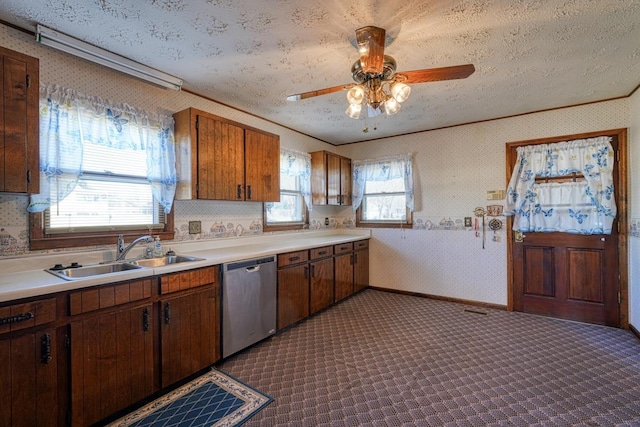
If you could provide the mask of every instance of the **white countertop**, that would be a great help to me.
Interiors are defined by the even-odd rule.
[[[151,268],[144,268],[73,280],[66,280],[53,275],[44,270],[58,263],[68,265],[72,262],[79,262],[84,265],[95,264],[113,259],[113,251],[69,252],[40,256],[27,256],[0,260],[0,302],[15,300],[23,298],[38,296],[103,284],[136,279],[253,258],[360,240],[370,238],[370,229],[334,229],[332,230],[319,230],[291,233],[277,233],[246,237],[182,242],[165,242],[163,250],[173,250],[179,255],[193,256],[203,260]],[[133,254],[142,252],[142,246],[137,250],[133,250]]]

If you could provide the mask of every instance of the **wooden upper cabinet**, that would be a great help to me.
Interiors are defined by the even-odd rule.
[[[325,151],[311,152],[312,159],[311,163],[312,173],[311,181],[312,199],[314,205],[352,205],[351,176],[351,160],[347,158]]]
[[[280,195],[280,149],[279,138],[275,135],[248,129],[245,132],[245,166],[246,200],[251,201],[279,201]]]
[[[38,122],[39,82],[39,60],[35,58],[0,47],[0,111],[0,192],[29,193],[39,193],[39,126]]]
[[[190,108],[174,114],[176,140],[179,152],[183,152],[188,147],[191,152],[191,188],[186,190],[179,187],[176,198],[180,199],[190,198],[195,199],[247,201],[279,201],[280,194],[279,155],[280,147],[279,136],[246,126],[193,108]]]

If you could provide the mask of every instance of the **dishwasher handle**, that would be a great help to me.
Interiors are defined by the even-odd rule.
[[[258,272],[260,269],[260,264],[252,266],[246,268],[245,271],[248,272]]]

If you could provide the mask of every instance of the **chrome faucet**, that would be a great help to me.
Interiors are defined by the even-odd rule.
[[[126,247],[124,245],[124,239],[123,235],[119,235],[118,237],[116,253],[116,261],[123,261],[127,254],[133,247],[139,243],[152,243],[154,240],[152,236],[148,235],[143,236],[139,237],[133,241]]]

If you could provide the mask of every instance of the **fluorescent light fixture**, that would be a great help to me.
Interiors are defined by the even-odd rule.
[[[43,26],[37,24],[36,39],[41,44],[55,48],[65,52],[119,71],[146,81],[158,86],[179,91],[183,83],[183,80],[134,61],[99,48],[82,41]]]

